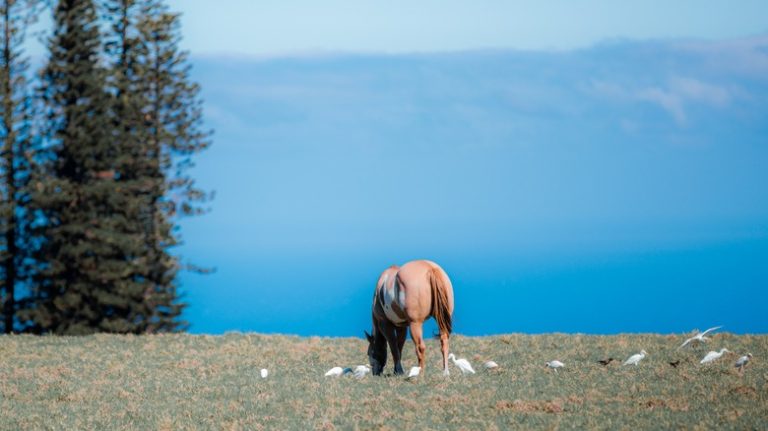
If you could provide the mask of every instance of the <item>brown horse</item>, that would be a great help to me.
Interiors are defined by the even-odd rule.
[[[454,305],[452,285],[445,271],[433,262],[425,260],[415,260],[407,263],[401,267],[393,266],[385,270],[381,275],[377,283],[373,298],[372,311],[373,329],[371,334],[365,333],[369,343],[368,354],[373,374],[380,375],[386,365],[388,344],[393,356],[395,374],[403,374],[401,359],[408,327],[415,345],[419,368],[424,369],[424,359],[426,347],[423,336],[423,322],[430,317],[434,317],[437,322],[440,335],[444,374],[448,375],[449,336],[452,330],[452,316]]]

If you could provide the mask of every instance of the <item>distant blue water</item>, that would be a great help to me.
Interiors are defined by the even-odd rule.
[[[768,333],[768,120],[768,76],[764,69],[768,44],[761,38],[734,43],[619,42],[568,52],[483,51],[439,54],[320,56],[277,59],[197,59],[193,75],[202,85],[206,121],[216,132],[213,146],[196,160],[194,176],[200,186],[217,192],[210,214],[183,221],[183,259],[219,270],[211,276],[183,275],[192,333],[220,333],[233,330],[310,335],[360,336],[370,325],[370,301],[375,282],[384,267],[426,257],[442,265],[454,282],[456,298],[455,331],[464,334],[567,332],[681,332],[718,325],[737,333]]]
[[[510,333],[576,332],[602,334],[629,332],[681,332],[718,325],[734,333],[768,333],[768,239],[758,238],[696,247],[618,252],[549,252],[540,250],[530,253],[505,254],[498,251],[485,253],[480,250],[438,251],[430,257],[443,265],[453,281],[456,299],[455,332],[467,335]],[[187,299],[191,304],[185,317],[192,322],[191,332],[217,334],[230,331],[336,336],[359,336],[370,327],[370,305],[372,292],[380,271],[392,263],[400,263],[415,256],[394,257],[395,253],[317,252],[266,255],[252,262],[229,259],[211,276],[185,275]],[[434,323],[426,331],[434,332]]]

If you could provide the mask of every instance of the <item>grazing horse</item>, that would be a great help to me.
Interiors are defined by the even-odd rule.
[[[452,330],[452,315],[454,307],[452,284],[443,269],[435,263],[427,260],[415,260],[407,263],[401,267],[391,266],[382,273],[377,283],[373,298],[372,309],[373,330],[371,334],[365,333],[369,343],[368,353],[373,375],[381,375],[387,360],[387,344],[392,353],[395,374],[403,374],[401,359],[408,327],[415,346],[419,366],[423,372],[426,347],[423,336],[423,322],[430,317],[434,317],[439,328],[443,363],[443,374],[448,375],[449,336]]]

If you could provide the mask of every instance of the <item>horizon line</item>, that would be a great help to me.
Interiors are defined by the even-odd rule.
[[[299,50],[257,53],[236,51],[214,51],[196,52],[185,49],[191,59],[242,61],[240,60],[259,61],[290,60],[299,59],[324,59],[366,57],[406,57],[478,54],[502,54],[506,53],[523,54],[565,54],[582,52],[601,48],[625,45],[663,45],[684,46],[688,45],[701,46],[738,46],[768,44],[768,29],[761,32],[745,36],[726,38],[684,37],[638,38],[622,37],[615,37],[605,38],[593,43],[572,47],[557,47],[521,48],[510,46],[481,46],[473,48],[422,50],[352,50],[325,48],[314,48]]]

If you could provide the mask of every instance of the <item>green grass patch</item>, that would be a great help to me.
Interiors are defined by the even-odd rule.
[[[235,333],[222,336],[183,335],[58,337],[0,336],[0,430],[52,429],[303,429],[521,429],[534,428],[763,429],[768,425],[768,336],[714,334],[709,344],[693,349],[675,350],[685,337],[647,334],[607,336],[553,334],[476,337],[453,336],[450,350],[471,361],[479,373],[464,377],[454,365],[448,378],[441,376],[438,340],[428,340],[426,374],[411,382],[399,376],[324,378],[323,373],[334,366],[353,366],[367,362],[367,344],[362,339],[279,336]],[[697,362],[707,351],[725,347],[735,352],[706,367]],[[749,351],[755,356],[742,376],[732,367],[736,357]],[[638,366],[620,366],[620,362],[644,348],[649,354]],[[408,341],[403,361],[406,371],[416,363],[412,344]],[[544,367],[545,361],[559,359],[567,365],[557,373]],[[481,363],[492,358],[501,368],[491,372],[482,369]],[[608,356],[620,360],[606,367],[595,362]],[[269,368],[269,378],[260,379],[259,369]],[[392,373],[391,357],[385,372]],[[680,359],[676,369],[668,363]]]

